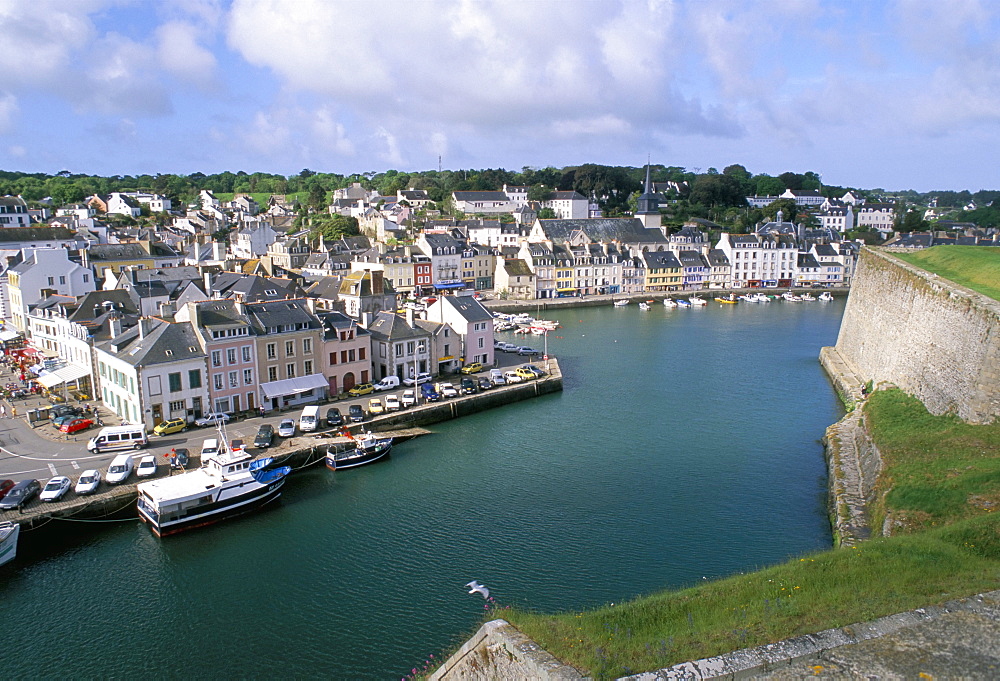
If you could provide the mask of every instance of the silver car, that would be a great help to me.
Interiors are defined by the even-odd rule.
[[[39,496],[40,501],[49,502],[58,501],[70,488],[72,484],[69,478],[65,476],[57,476],[50,479],[43,488]]]
[[[90,469],[83,472],[80,476],[74,489],[76,495],[86,495],[96,492],[101,481],[101,472],[95,469]]]

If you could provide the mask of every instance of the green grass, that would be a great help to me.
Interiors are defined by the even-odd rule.
[[[263,210],[266,210],[271,193],[261,193],[248,193],[250,197],[254,199],[259,204]],[[301,202],[305,202],[308,198],[308,192],[297,192],[295,193],[286,194],[287,201],[292,202],[297,199]],[[214,195],[220,202],[225,203],[232,200],[236,193],[223,193],[215,192]]]
[[[908,253],[891,254],[911,264],[1000,301],[1000,248],[991,247],[943,245]]]
[[[993,513],[1000,503],[1000,426],[970,426],[951,416],[931,416],[919,401],[894,390],[875,392],[866,402],[865,411],[886,466],[881,488],[890,491],[880,509],[906,521],[899,536],[873,539],[859,546],[813,554],[746,575],[738,575],[683,590],[663,592],[592,611],[547,614],[516,608],[490,614],[504,617],[556,657],[599,679],[657,669],[670,665],[938,603],[1000,587],[1000,513]]]

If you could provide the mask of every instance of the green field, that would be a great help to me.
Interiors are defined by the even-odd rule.
[[[1000,425],[971,426],[949,416],[931,416],[920,402],[896,390],[875,392],[863,407],[886,465],[882,487],[890,490],[873,526],[878,528],[887,510],[903,522],[892,538],[876,538],[853,548],[841,548],[797,558],[786,563],[746,575],[739,575],[680,591],[666,591],[594,611],[545,614],[516,609],[491,614],[504,617],[556,657],[597,678],[613,678],[857,622],[998,588],[1000,577],[1000,515],[993,512],[1000,504]]]
[[[259,205],[262,211],[267,209],[268,203],[271,193],[248,193],[250,197],[254,199]],[[294,193],[286,194],[286,199],[291,202],[297,199],[301,204],[308,199],[308,192],[298,192]],[[219,201],[225,203],[231,201],[235,195],[234,193],[223,193],[215,192],[214,195]]]
[[[1000,301],[1000,248],[993,247],[942,245],[926,249],[905,253],[891,253],[906,262]]]

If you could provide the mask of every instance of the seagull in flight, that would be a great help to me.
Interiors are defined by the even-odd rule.
[[[469,594],[480,593],[485,599],[489,599],[489,589],[484,585],[480,584],[475,580],[469,582],[466,586],[470,588]]]

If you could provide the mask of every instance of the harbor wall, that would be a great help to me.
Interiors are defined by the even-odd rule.
[[[910,265],[889,254],[870,248],[863,248],[835,349],[838,355],[860,381],[894,385],[919,399],[932,414],[953,413],[969,423],[991,423],[1000,415],[1000,302]]]

